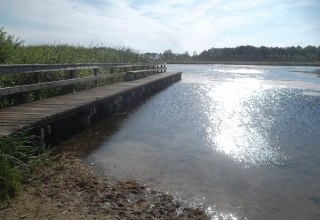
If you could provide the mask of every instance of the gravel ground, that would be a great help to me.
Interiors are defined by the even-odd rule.
[[[97,174],[87,165],[82,162],[81,158],[90,148],[91,143],[83,142],[75,137],[61,145],[64,150],[49,156],[46,162],[37,168],[27,181],[20,193],[18,197],[14,199],[6,209],[0,210],[0,219],[72,219],[177,219],[208,219],[206,213],[200,208],[189,206],[187,201],[182,201],[168,193],[152,189],[138,182],[137,180],[111,181],[106,177],[101,176]],[[91,132],[85,135],[97,135]],[[87,143],[81,146],[78,143]]]

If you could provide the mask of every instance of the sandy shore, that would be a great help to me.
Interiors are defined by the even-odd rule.
[[[81,157],[90,147],[77,146],[76,151],[71,139],[63,145],[70,145],[69,148],[64,146],[64,151],[48,156],[47,161],[34,172],[27,181],[20,193],[18,197],[14,199],[6,209],[0,210],[0,219],[90,219],[209,219],[201,208],[190,207],[187,202],[179,200],[170,194],[151,189],[135,180],[116,181],[116,182],[108,180],[108,178],[97,175],[90,167],[81,161]]]

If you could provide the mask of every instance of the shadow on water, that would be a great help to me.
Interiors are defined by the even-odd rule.
[[[120,128],[121,122],[127,117],[127,113],[121,113],[117,114],[110,118],[108,118],[98,123],[93,125],[90,129],[84,131],[74,136],[55,147],[57,153],[64,152],[69,152],[81,157],[84,158],[91,154],[93,152],[104,142],[112,135],[117,132]]]
[[[136,100],[129,105],[125,106],[119,106],[115,108],[112,116],[110,116],[103,120],[92,124],[89,129],[83,131],[75,135],[56,146],[55,145],[55,150],[57,153],[64,152],[69,152],[81,157],[85,159],[89,155],[95,151],[106,141],[122,128],[123,122],[127,119],[129,114],[139,108],[139,106],[143,105],[146,101],[154,96],[153,94],[148,94],[145,96],[145,100],[141,99]]]

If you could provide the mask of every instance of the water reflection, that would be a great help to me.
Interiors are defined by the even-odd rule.
[[[205,127],[207,146],[217,151],[222,152],[240,162],[243,162],[247,167],[251,164],[256,165],[281,165],[286,158],[279,151],[275,146],[270,146],[268,139],[267,133],[262,133],[261,128],[269,126],[275,121],[263,120],[257,123],[258,119],[254,117],[261,113],[263,105],[262,101],[266,99],[266,94],[273,88],[270,86],[263,86],[261,81],[256,79],[247,78],[235,81],[224,82],[214,86],[203,85],[201,90],[204,94],[202,100],[205,101],[205,108],[203,109],[207,117],[207,122]],[[249,72],[259,72],[253,70]],[[260,101],[260,106],[256,104]]]
[[[226,213],[221,213],[216,210],[216,207],[208,207],[206,210],[207,215],[210,216],[211,220],[240,220],[240,218],[236,215],[238,214]],[[247,220],[247,218],[242,218],[243,220]]]
[[[301,74],[296,77],[298,67],[271,67],[208,65],[183,65],[170,69],[184,72],[182,81],[171,86],[151,99],[130,114],[122,121],[117,132],[106,140],[97,151],[87,159],[93,163],[110,178],[138,178],[147,185],[179,193],[181,197],[191,200],[195,197],[205,198],[204,205],[215,219],[288,219],[316,219],[320,214],[319,204],[320,154],[319,148],[320,100],[320,82],[319,78]]]

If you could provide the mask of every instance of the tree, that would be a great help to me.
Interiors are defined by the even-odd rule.
[[[14,54],[15,50],[24,42],[19,39],[20,38],[15,38],[15,36],[13,35],[8,35],[6,31],[5,33],[3,26],[1,29],[0,27],[0,64],[3,64],[9,62]]]
[[[172,52],[170,48],[169,50],[165,50],[161,56],[162,59],[165,60],[169,60],[173,58],[175,54],[173,53]]]

